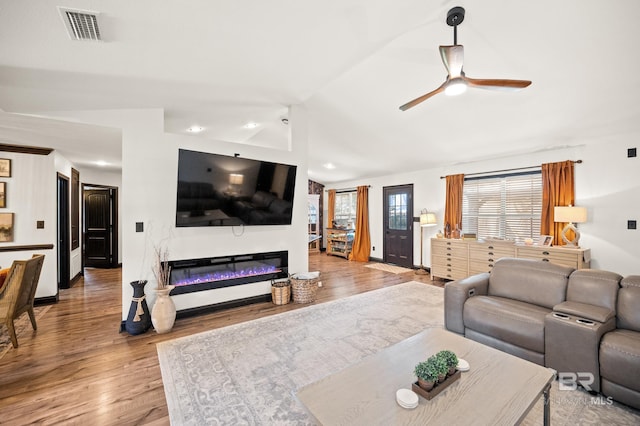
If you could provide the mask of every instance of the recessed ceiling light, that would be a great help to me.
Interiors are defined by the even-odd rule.
[[[110,163],[105,162],[107,161],[100,160],[98,161],[96,161],[95,164],[102,167],[106,166]]]
[[[249,129],[253,129],[259,126],[259,124],[254,122],[249,122],[243,126],[245,127],[243,128]]]
[[[187,132],[194,133],[198,133],[203,131],[204,129],[203,127],[199,126],[192,126],[187,129]]]
[[[327,163],[322,166],[326,168],[327,169],[334,169],[337,167],[333,164],[331,163]]]

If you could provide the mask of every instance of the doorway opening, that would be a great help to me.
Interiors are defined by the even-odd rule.
[[[82,184],[83,204],[82,233],[83,236],[82,268],[88,267],[103,268],[115,268],[119,266],[118,243],[118,204],[117,187],[88,184]]]
[[[70,229],[70,204],[69,177],[59,173],[57,175],[57,271],[57,283],[59,289],[68,289],[70,286],[70,242],[71,238]]]

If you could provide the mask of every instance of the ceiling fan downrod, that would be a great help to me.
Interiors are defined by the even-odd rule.
[[[447,15],[447,19],[446,21],[448,25],[453,27],[454,33],[454,45],[457,45],[457,26],[463,22],[465,14],[465,8],[457,6],[453,8],[448,11]]]

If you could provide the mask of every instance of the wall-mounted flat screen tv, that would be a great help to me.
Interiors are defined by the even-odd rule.
[[[176,227],[228,226],[245,225],[284,225],[291,224],[296,171],[296,166],[223,155],[179,149],[176,220]]]

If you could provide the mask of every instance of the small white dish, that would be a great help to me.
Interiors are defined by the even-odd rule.
[[[470,369],[470,365],[469,364],[466,360],[462,359],[461,360],[459,357],[457,366],[456,368],[460,371],[464,372],[469,370]]]
[[[412,391],[408,389],[399,389],[396,393],[396,399],[398,404],[403,408],[412,409],[417,407],[419,403],[418,395]]]

